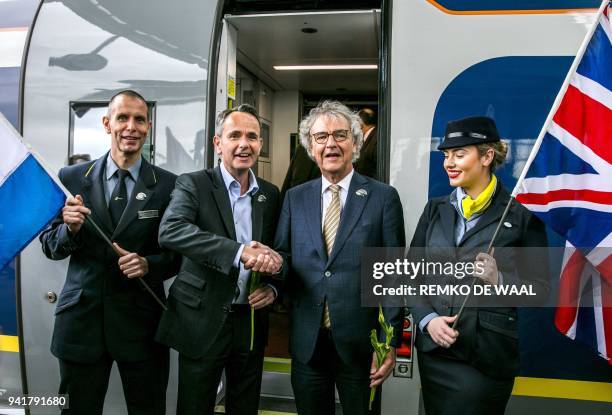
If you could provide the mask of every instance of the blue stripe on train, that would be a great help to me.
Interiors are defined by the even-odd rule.
[[[569,9],[592,8],[598,8],[601,3],[599,0],[497,0],[493,1],[489,0],[435,0],[435,2],[450,10],[457,11],[479,11],[484,10],[488,11],[503,10],[548,10]]]
[[[0,271],[0,335],[18,335],[17,326],[15,291],[15,263],[13,260],[10,264]]]

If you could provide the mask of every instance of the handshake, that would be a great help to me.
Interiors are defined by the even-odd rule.
[[[240,260],[246,269],[249,269],[254,272],[258,272],[266,274],[276,274],[280,272],[283,262],[282,256],[271,248],[257,241],[253,241],[249,245],[245,245],[241,255]]]

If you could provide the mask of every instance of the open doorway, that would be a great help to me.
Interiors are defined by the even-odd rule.
[[[295,139],[299,123],[304,114],[323,99],[337,99],[354,110],[366,107],[378,110],[379,89],[381,18],[380,9],[263,14],[229,14],[224,17],[219,57],[215,106],[208,105],[218,111],[233,105],[248,103],[256,107],[263,120],[264,152],[258,164],[258,175],[281,188],[292,156],[296,150]]]
[[[257,165],[257,175],[282,188],[293,156],[298,148],[298,126],[304,115],[322,100],[331,99],[341,101],[355,112],[366,107],[378,112],[381,100],[382,82],[386,77],[381,75],[382,16],[380,1],[344,2],[344,10],[315,10],[291,12],[268,10],[263,13],[244,12],[236,9],[225,10],[219,41],[216,84],[214,104],[209,103],[208,121],[214,120],[214,112],[244,103],[252,104],[258,111],[262,119],[263,150]],[[279,303],[270,314],[270,330],[262,386],[262,397],[292,398],[289,375],[288,331],[289,325],[286,305]],[[261,408],[275,409],[267,406],[267,401],[262,399]]]

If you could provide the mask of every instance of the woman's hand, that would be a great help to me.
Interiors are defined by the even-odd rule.
[[[493,251],[491,251],[491,256],[485,253],[479,253],[476,257],[476,268],[474,272],[474,276],[482,280],[484,283],[492,285],[497,285],[499,278],[499,274],[495,259],[492,255],[493,255]]]
[[[453,344],[454,344],[459,334],[457,330],[453,330],[451,326],[458,316],[456,315],[452,317],[442,316],[435,317],[429,322],[425,328],[430,335],[433,341],[441,347],[448,348]]]

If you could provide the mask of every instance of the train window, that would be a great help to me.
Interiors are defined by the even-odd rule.
[[[107,102],[70,102],[70,130],[68,159],[70,164],[75,164],[84,161],[97,159],[106,153],[110,148],[110,136],[103,130],[102,119],[107,110]],[[155,103],[147,102],[149,111],[149,115],[152,125],[142,151],[143,157],[149,162],[154,163],[154,142],[153,142],[155,123]]]

